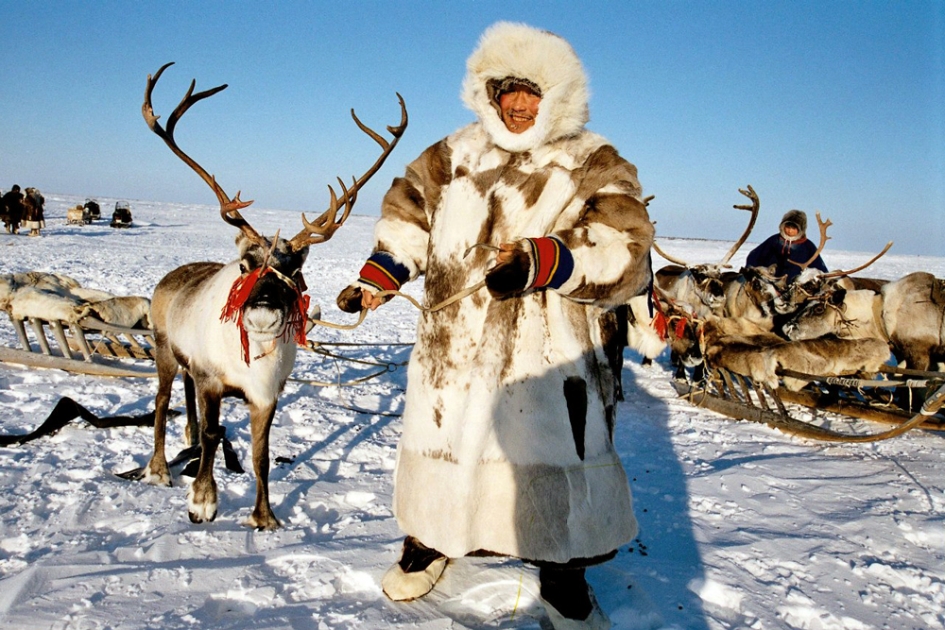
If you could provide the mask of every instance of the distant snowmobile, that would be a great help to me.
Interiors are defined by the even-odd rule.
[[[132,217],[130,209],[130,204],[126,201],[118,201],[115,205],[115,209],[112,216],[110,227],[117,228],[124,228],[131,227],[132,223]]]

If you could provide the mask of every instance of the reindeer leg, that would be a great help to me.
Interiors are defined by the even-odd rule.
[[[186,447],[192,447],[199,444],[199,424],[196,404],[195,387],[193,378],[186,369],[183,373],[186,409],[187,415],[187,423],[184,436]]]
[[[201,431],[200,435],[201,455],[199,467],[196,477],[188,493],[188,510],[190,520],[195,523],[213,521],[217,515],[218,505],[217,487],[213,475],[213,466],[218,445],[223,436],[223,431],[219,424],[221,397],[218,393],[201,386],[198,390],[201,415]]]
[[[268,481],[270,465],[269,452],[269,433],[276,409],[276,403],[274,400],[270,405],[263,407],[250,403],[251,430],[252,436],[253,462],[257,488],[255,507],[247,524],[258,529],[275,529],[281,526],[271,509],[269,500]]]
[[[165,442],[167,417],[173,381],[177,373],[178,366],[176,360],[166,344],[159,344],[156,353],[156,360],[158,375],[158,389],[155,399],[154,450],[151,458],[140,477],[149,484],[156,485],[171,486],[172,484],[165,453]]]

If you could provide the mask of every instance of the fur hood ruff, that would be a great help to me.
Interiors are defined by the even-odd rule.
[[[478,47],[469,58],[461,95],[466,106],[474,112],[495,144],[512,153],[528,151],[548,143],[580,132],[589,119],[588,105],[589,93],[585,72],[579,59],[569,44],[558,35],[522,24],[499,22],[487,29],[481,38]],[[542,97],[535,125],[521,134],[514,134],[506,128],[491,97],[489,81],[500,81],[507,77],[524,79],[540,87]]]
[[[806,215],[803,211],[794,209],[787,212],[783,217],[779,226],[779,234],[786,242],[791,243],[802,241],[806,238],[807,223],[807,219]],[[796,236],[792,237],[787,236],[784,231],[784,227],[786,223],[792,223],[799,228],[799,232]]]

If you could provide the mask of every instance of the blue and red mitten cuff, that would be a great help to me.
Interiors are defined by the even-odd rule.
[[[410,273],[407,267],[397,262],[389,252],[379,251],[371,255],[359,273],[359,283],[373,288],[377,291],[399,290],[403,283],[409,280]]]
[[[559,289],[570,277],[574,268],[574,261],[571,252],[561,241],[554,237],[541,237],[537,238],[526,238],[521,240],[530,257],[531,263],[526,289],[545,288]]]

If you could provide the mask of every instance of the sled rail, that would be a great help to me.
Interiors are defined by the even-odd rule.
[[[915,428],[936,431],[945,431],[945,416],[940,411],[945,398],[945,376],[937,373],[923,373],[933,378],[900,381],[851,377],[826,377],[787,371],[784,375],[811,381],[813,385],[798,391],[791,391],[782,386],[775,390],[757,386],[749,379],[724,369],[708,370],[706,379],[698,384],[676,379],[673,384],[679,397],[698,407],[706,408],[733,419],[758,422],[794,436],[833,442],[871,442],[895,437]],[[872,434],[854,434],[838,431],[795,418],[789,412],[784,403],[794,404],[847,417],[894,425],[890,430]],[[919,412],[911,412],[860,394],[858,389],[870,386],[888,388],[916,388],[922,391],[933,389]],[[849,386],[855,382],[852,393]]]
[[[129,328],[108,324],[94,317],[88,316],[76,322],[69,322],[32,317],[23,319],[9,317],[15,332],[19,348],[0,347],[0,361],[33,367],[60,369],[78,373],[103,376],[155,377],[153,332],[149,329]]]

